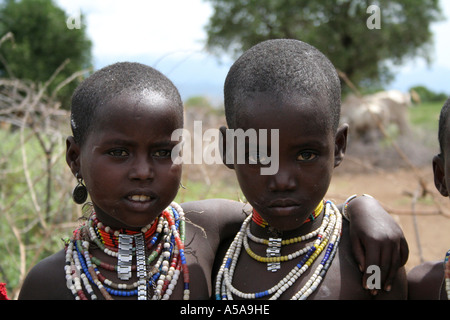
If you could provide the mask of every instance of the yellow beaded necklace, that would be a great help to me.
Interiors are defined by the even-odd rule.
[[[265,239],[256,237],[250,233],[250,224],[248,224],[246,228],[247,237],[243,238],[243,245],[248,255],[255,260],[261,262],[268,264],[268,271],[275,272],[281,267],[280,263],[294,259],[306,253],[312,246],[307,246],[293,253],[283,256],[280,253],[281,246],[296,243],[310,239],[314,237],[318,234],[320,227],[313,231],[307,234],[289,239],[273,238]],[[248,238],[257,243],[260,243],[268,246],[266,257],[260,256],[253,252],[250,247],[247,238]],[[320,201],[320,202],[308,219],[303,223],[306,223],[315,220],[323,211],[324,205],[324,201]],[[264,228],[268,225],[260,216],[254,219],[252,215],[252,220]],[[253,211],[254,216],[257,211]],[[259,224],[260,220],[263,224]]]

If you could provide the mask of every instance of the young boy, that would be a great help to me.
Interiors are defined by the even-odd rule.
[[[429,262],[425,262],[413,268],[408,274],[408,298],[415,300],[450,300],[450,268],[449,259],[450,249],[445,256],[444,260]],[[434,157],[432,161],[435,185],[438,191],[445,197],[449,196],[450,177],[450,126],[449,128],[450,97],[443,106],[440,113],[438,135],[440,149],[440,153]]]
[[[362,288],[360,281],[360,271],[351,251],[348,223],[342,220],[341,214],[333,204],[323,201],[331,180],[333,170],[343,159],[346,148],[348,125],[339,126],[340,108],[340,83],[336,72],[330,61],[314,47],[297,40],[269,40],[256,45],[243,54],[232,66],[226,78],[224,91],[226,119],[229,129],[221,128],[224,139],[224,162],[230,168],[234,169],[242,191],[254,211],[245,222],[227,252],[216,283],[216,299],[254,299],[258,298],[283,299],[368,299],[372,296]],[[400,268],[388,291],[379,291],[377,298],[402,299],[406,297],[406,281],[404,269]],[[249,132],[255,130],[258,134],[258,151],[250,138],[245,141],[247,162],[237,159],[236,140],[228,131],[239,132]],[[276,159],[278,170],[272,174],[262,174],[262,169],[269,169]],[[278,140],[264,137],[265,133],[278,136]],[[377,270],[377,266],[371,266],[371,270]]]
[[[172,202],[180,186],[181,166],[171,160],[171,151],[179,141],[171,141],[172,132],[183,127],[183,107],[178,91],[169,79],[154,69],[137,63],[117,63],[97,71],[80,85],[73,95],[71,113],[72,136],[67,139],[66,162],[79,182],[73,193],[77,203],[84,203],[88,193],[92,204],[87,221],[74,231],[74,235],[63,250],[41,261],[29,273],[20,292],[19,299],[178,299],[208,299],[212,292],[212,272],[216,254],[221,243],[234,235],[245,217],[243,211],[248,209],[244,204],[229,200],[208,200],[186,203],[180,207]],[[389,230],[394,235],[395,241],[377,241],[374,247],[366,246],[369,255],[384,251],[399,253],[395,243],[404,239],[394,223]],[[372,206],[356,208],[361,212],[369,210],[368,214],[356,214],[352,227],[364,231],[364,220],[370,224],[382,221],[390,223],[389,219],[371,216]],[[396,269],[400,263],[388,258],[386,264]],[[366,201],[362,199],[350,203],[349,210],[355,204]],[[183,210],[186,214],[186,223],[183,229]]]

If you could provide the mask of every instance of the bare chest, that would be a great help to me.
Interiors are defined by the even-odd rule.
[[[348,255],[351,251],[349,245],[344,241],[336,252],[331,262],[325,251],[320,254],[311,262],[303,255],[289,261],[281,262],[278,269],[274,271],[268,270],[268,263],[258,261],[245,252],[241,252],[233,273],[228,279],[237,292],[231,293],[234,299],[242,298],[241,294],[256,294],[264,299],[275,298],[282,300],[297,299],[301,298],[317,300],[358,299],[364,299],[368,297],[367,293],[362,286],[362,274],[358,269],[353,257]],[[252,245],[253,251],[263,254],[265,250],[264,246]],[[296,253],[299,247],[290,249]],[[289,249],[283,253],[288,254]]]

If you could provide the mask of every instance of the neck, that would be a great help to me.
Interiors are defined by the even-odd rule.
[[[267,238],[273,237],[286,239],[287,238],[301,235],[306,234],[310,232],[320,226],[322,220],[324,207],[324,201],[321,201],[316,207],[314,211],[307,218],[300,227],[290,230],[279,230],[272,227],[253,209],[252,216],[252,221],[250,225],[251,231],[256,235],[260,237]]]
[[[156,219],[153,223],[141,228],[140,230],[118,229],[113,229],[100,221],[97,217],[95,211],[90,218],[90,223],[96,232],[98,236],[101,240],[106,246],[114,248],[118,248],[119,242],[120,244],[119,237],[122,235],[129,235],[131,236],[136,235],[143,234],[145,241],[148,242],[152,238],[155,233],[158,224]]]
[[[134,226],[128,225],[120,220],[119,220],[110,214],[104,211],[94,204],[90,203],[89,206],[84,209],[87,215],[91,216],[91,215],[95,214],[97,218],[103,225],[108,227],[121,233],[133,233],[142,232],[142,228],[147,228],[157,220],[161,213],[160,211],[147,225],[142,225]]]

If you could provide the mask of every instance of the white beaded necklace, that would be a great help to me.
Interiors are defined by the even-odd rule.
[[[276,300],[301,277],[309,267],[325,248],[327,246],[324,258],[322,260],[306,283],[291,299],[305,299],[316,290],[324,277],[334,257],[339,243],[342,227],[342,217],[337,207],[331,201],[326,201],[324,216],[315,241],[306,254],[296,266],[281,280],[275,285],[267,290],[255,293],[246,293],[237,289],[232,285],[234,272],[241,252],[242,246],[245,246],[247,230],[253,215],[248,216],[243,223],[240,230],[236,235],[225,256],[217,277],[215,289],[216,300],[232,300],[234,295],[240,298],[247,299],[256,299],[270,296],[270,300]],[[296,254],[298,256],[305,252]]]
[[[260,262],[280,262],[289,261],[294,259],[306,253],[311,249],[312,245],[305,246],[305,247],[285,256],[271,257],[262,257],[257,255],[251,250],[249,245],[248,240],[249,239],[257,243],[266,244],[270,243],[270,240],[259,238],[251,234],[250,227],[250,222],[246,228],[246,233],[247,237],[243,237],[243,244],[246,251],[252,258]],[[286,241],[280,241],[280,248],[281,246],[281,242],[286,242],[289,244],[303,241],[311,239],[316,236],[317,236],[320,230],[320,227],[315,230],[303,236],[294,239],[290,239]]]
[[[183,299],[188,300],[190,295],[189,282],[189,273],[184,251],[185,229],[185,219],[183,209],[174,201],[159,217],[156,232],[159,236],[155,235],[151,241],[159,241],[158,247],[161,246],[162,250],[155,250],[146,260],[144,234],[151,225],[144,227],[141,232],[134,235],[116,234],[119,238],[118,253],[106,248],[101,248],[105,253],[118,259],[117,271],[119,280],[128,281],[131,276],[131,260],[134,255],[136,262],[137,281],[133,283],[115,283],[108,279],[104,278],[104,284],[100,281],[98,267],[91,258],[89,251],[91,243],[100,244],[99,240],[94,229],[89,223],[95,215],[93,214],[88,222],[79,227],[74,233],[74,238],[66,244],[65,269],[67,286],[77,300],[90,298],[96,301],[97,297],[94,292],[93,285],[97,286],[105,299],[112,299],[112,296],[127,296],[136,295],[139,300],[144,300],[148,298],[148,287],[153,286],[153,293],[152,300],[165,300],[169,299],[178,281],[181,277],[181,272],[184,282],[184,294]],[[151,267],[150,262],[157,258],[155,265]],[[82,233],[87,236],[86,241],[82,239]],[[125,246],[120,242],[125,237]],[[84,292],[83,287],[87,292],[87,297]]]

